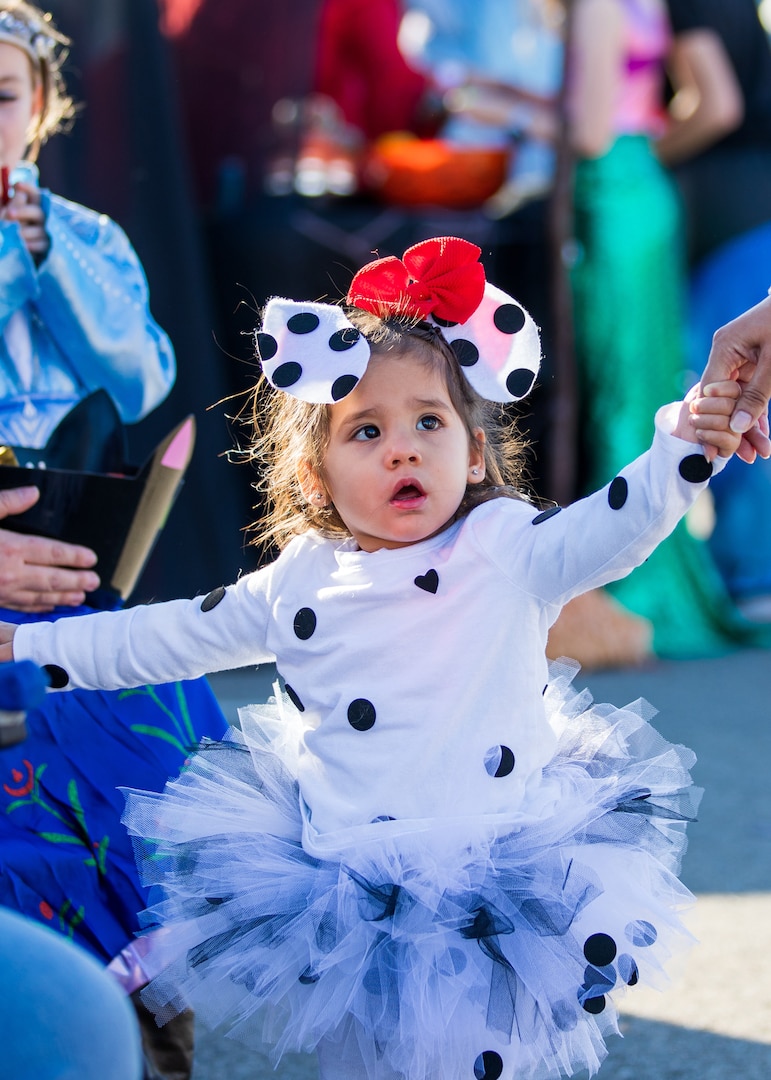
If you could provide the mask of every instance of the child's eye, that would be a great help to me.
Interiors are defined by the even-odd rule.
[[[426,415],[428,416],[421,417],[417,424],[418,429],[422,430],[431,431],[437,430],[441,426],[441,422],[438,417],[431,415]]]
[[[376,438],[379,436],[380,432],[377,426],[372,424],[368,424],[356,430],[353,435],[353,438],[360,441],[371,440]]]

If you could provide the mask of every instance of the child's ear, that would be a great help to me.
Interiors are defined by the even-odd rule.
[[[485,475],[485,458],[484,454],[486,439],[484,430],[480,428],[476,428],[472,433],[469,444],[469,461],[467,482],[471,484],[481,483],[484,479]]]
[[[306,501],[316,508],[321,508],[327,506],[329,501],[324,485],[317,473],[312,467],[308,461],[302,461],[298,467],[297,476],[301,491]]]

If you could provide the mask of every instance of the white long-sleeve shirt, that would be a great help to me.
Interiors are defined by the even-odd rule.
[[[546,720],[542,692],[547,681],[546,636],[562,605],[578,594],[628,574],[668,535],[705,485],[711,469],[700,448],[659,430],[651,450],[629,465],[608,487],[557,512],[539,512],[527,502],[501,498],[484,503],[437,536],[405,548],[368,552],[309,533],[293,540],[275,562],[202,600],[182,600],[70,620],[20,626],[14,642],[14,656],[64,668],[72,686],[114,688],[195,676],[275,660],[305,725],[298,773],[309,844],[320,850],[347,829],[385,817],[406,820],[536,812],[548,794],[539,789],[541,770],[554,751],[555,737]]]

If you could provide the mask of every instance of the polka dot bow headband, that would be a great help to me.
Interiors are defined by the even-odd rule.
[[[384,317],[401,315],[425,320],[440,331],[455,354],[469,382],[482,397],[497,402],[514,402],[526,396],[532,388],[541,361],[539,331],[531,317],[512,297],[486,282],[478,246],[458,238],[442,237],[421,242],[408,249],[401,260],[391,256],[367,264],[355,275],[347,296],[348,304]],[[315,403],[335,403],[351,392],[364,374],[370,355],[369,344],[339,306],[274,298],[267,303],[261,328],[256,334],[256,349],[266,377],[272,386],[305,401]]]

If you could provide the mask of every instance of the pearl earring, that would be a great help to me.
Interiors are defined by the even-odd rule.
[[[479,474],[479,469],[475,467],[471,469],[471,473],[475,476]]]

